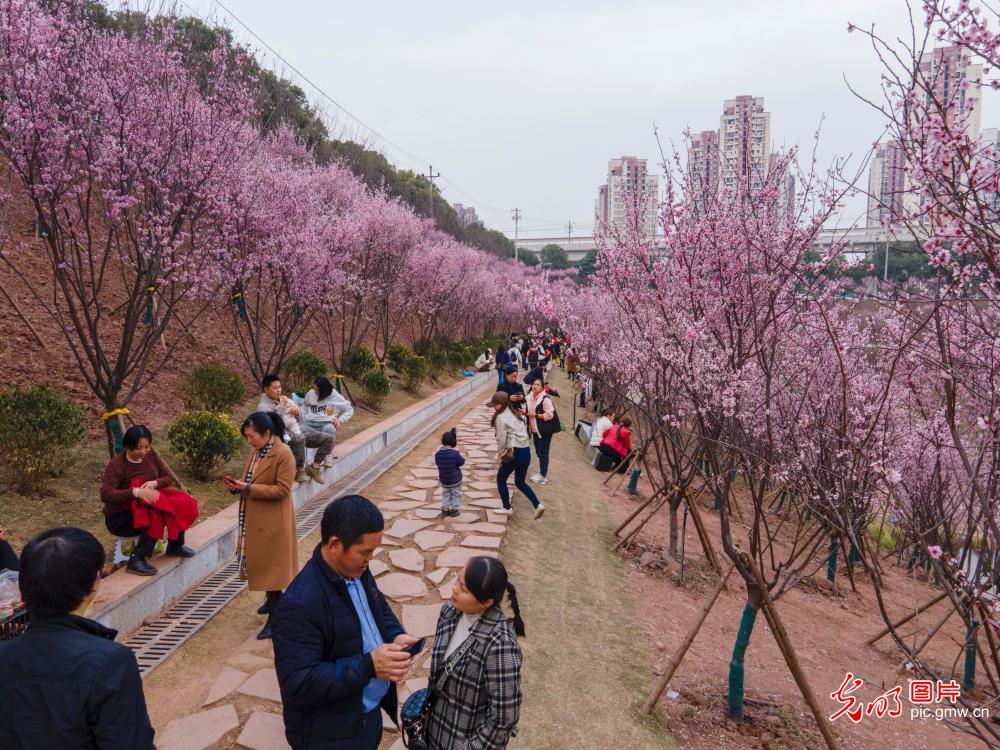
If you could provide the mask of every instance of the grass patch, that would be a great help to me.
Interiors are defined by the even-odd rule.
[[[599,748],[660,749],[677,747],[667,730],[660,707],[649,717],[640,712],[651,686],[651,667],[635,612],[635,603],[619,556],[613,552],[612,525],[603,497],[599,474],[587,468],[582,447],[565,431],[554,438],[549,483],[538,492],[548,511],[541,521],[533,521],[527,499],[515,492],[514,509],[502,555],[518,589],[528,636],[521,643],[524,654],[523,686],[524,698],[517,745],[520,750],[583,749]]]

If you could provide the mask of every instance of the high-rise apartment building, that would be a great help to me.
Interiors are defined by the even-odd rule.
[[[692,136],[688,154],[688,168],[693,188],[702,193],[715,191],[719,188],[720,174],[719,132],[714,130],[707,130]]]
[[[607,183],[599,187],[598,196],[595,202],[595,231],[599,232],[605,229],[622,232],[627,229],[630,218],[634,215],[646,237],[651,238],[655,235],[659,203],[658,176],[648,173],[647,161],[630,155],[609,161]]]
[[[743,184],[752,192],[761,187],[767,174],[771,150],[770,114],[764,110],[764,98],[744,95],[725,101],[719,129],[720,175],[722,186],[732,190]]]
[[[795,176],[789,168],[784,175],[781,186],[776,209],[779,216],[785,220],[790,222],[794,222],[796,218],[796,183]],[[773,168],[777,169],[783,156],[779,153],[772,153],[769,160],[769,168]]]
[[[868,192],[867,226],[876,227],[893,224],[904,215],[904,202],[907,192],[906,156],[898,140],[890,140],[877,146],[870,165]]]
[[[766,178],[770,162],[771,150],[770,113],[765,111],[763,97],[744,95],[725,101],[718,131],[706,130],[692,136],[688,152],[688,168],[694,189],[711,193],[720,189],[735,190],[742,186],[750,192],[758,191]]]
[[[454,204],[454,208],[457,214],[459,223],[462,228],[481,222],[474,207],[466,207],[461,204]]]
[[[959,115],[963,117],[966,134],[973,139],[978,139],[981,131],[982,91],[979,86],[982,80],[983,66],[972,63],[969,51],[960,46],[948,46],[934,49],[922,55],[919,65],[920,74],[931,90],[927,95],[928,103],[931,99],[948,105],[947,122],[952,126]]]
[[[1000,153],[1000,129],[996,128],[986,128],[981,131],[980,141],[981,147],[981,158],[992,159],[994,164],[997,157]],[[992,216],[995,218],[1000,217],[1000,193],[994,192],[987,196],[988,203],[992,211]]]
[[[981,138],[982,92],[979,86],[983,75],[982,65],[974,64],[968,51],[958,45],[937,48],[923,54],[919,63],[919,74],[929,90],[926,95],[928,107],[934,102],[946,106],[946,121],[951,128],[960,121],[967,136],[974,141]],[[911,185],[908,166],[901,144],[893,140],[877,146],[870,165],[867,224],[871,227],[895,223],[905,215],[918,210],[925,197],[916,194]]]

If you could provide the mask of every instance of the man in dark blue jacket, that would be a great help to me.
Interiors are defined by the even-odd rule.
[[[518,372],[516,366],[508,366],[504,382],[498,387],[498,391],[506,392],[510,401],[510,405],[512,409],[518,412],[524,408],[526,397],[523,386],[517,380],[517,376]]]
[[[374,552],[381,545],[384,520],[377,507],[361,495],[349,495],[331,502],[325,509],[321,525],[321,541],[312,556],[287,589],[272,617],[272,635],[276,669],[282,697],[286,737],[293,749],[320,748],[324,750],[376,750],[382,735],[381,708],[395,721],[397,714],[396,683],[405,678],[413,659],[403,648],[417,642],[416,638],[406,635],[367,568]]]
[[[504,349],[500,349],[497,353],[495,359],[496,367],[498,374],[498,386],[503,384],[507,367],[510,365],[510,356],[508,351]]]
[[[137,662],[131,650],[113,641],[117,633],[84,616],[95,598],[105,557],[101,543],[89,532],[74,528],[57,528],[39,534],[22,551],[19,583],[31,620],[25,633],[0,644],[0,748],[63,748],[103,750],[153,750],[154,733],[148,716]]]

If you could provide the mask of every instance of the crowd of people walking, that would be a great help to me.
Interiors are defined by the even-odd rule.
[[[553,436],[563,429],[552,399],[559,395],[546,380],[553,367],[566,368],[570,358],[575,358],[569,339],[550,336],[531,338],[511,335],[508,350],[497,355],[498,387],[490,402],[494,412],[491,422],[496,435],[498,468],[496,480],[502,506],[498,513],[509,514],[513,512],[507,481],[513,473],[515,486],[532,503],[535,519],[541,518],[545,511],[544,505],[528,482],[543,485],[548,483],[550,449]],[[539,463],[538,470],[529,477],[532,445]],[[523,379],[518,379],[523,368]]]

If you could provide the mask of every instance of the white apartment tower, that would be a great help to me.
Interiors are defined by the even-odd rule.
[[[598,197],[595,202],[595,233],[607,230],[623,232],[627,229],[630,217],[635,217],[645,237],[652,239],[656,233],[659,202],[658,176],[648,173],[647,161],[630,155],[609,161],[607,183],[599,187]]]
[[[919,75],[927,89],[926,96],[928,106],[933,101],[946,107],[946,123],[954,129],[957,121],[971,141],[976,142],[981,138],[982,99],[984,91],[979,87],[983,76],[983,66],[972,62],[971,53],[959,46],[946,46],[923,53],[918,66]],[[905,152],[899,141],[890,140],[878,145],[870,163],[867,225],[871,227],[894,224],[918,210],[925,196],[917,195],[913,187]]]
[[[751,193],[761,188],[768,171],[771,149],[770,114],[764,110],[764,98],[744,95],[725,101],[720,123],[718,148],[720,161],[719,168],[722,187],[731,190],[735,189],[741,184],[746,184]]]

